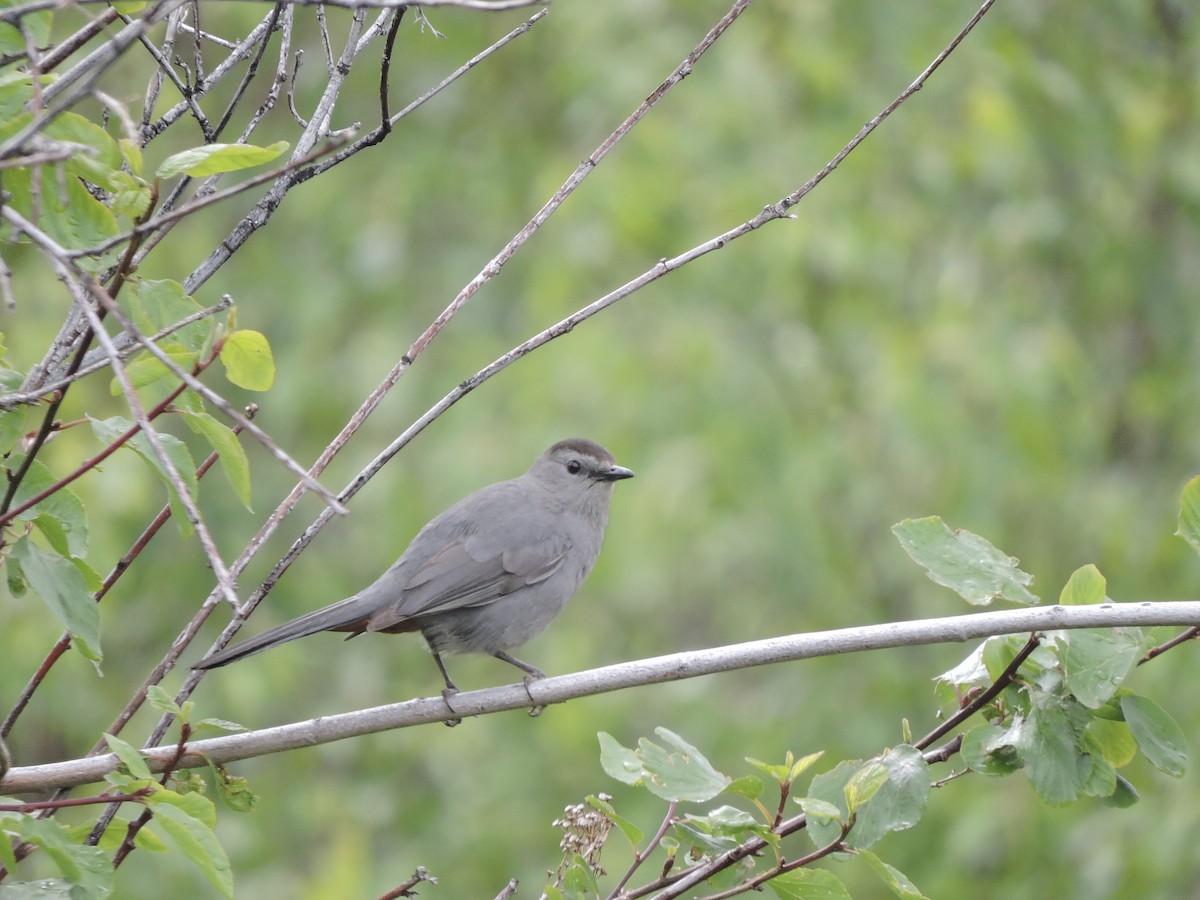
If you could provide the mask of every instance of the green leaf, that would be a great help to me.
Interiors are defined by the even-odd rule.
[[[147,351],[140,354],[125,366],[125,370],[134,388],[140,389],[164,380],[170,379],[173,383],[178,381],[178,376],[162,361]],[[197,362],[198,357],[196,352],[187,349],[178,344],[172,344],[161,347],[165,355],[182,370],[190,372]],[[110,395],[119,396],[124,392],[120,381],[114,376],[110,381]]]
[[[795,799],[809,818],[824,819],[840,823],[843,819],[844,814],[836,804],[815,797],[799,797]]]
[[[1179,726],[1169,714],[1155,703],[1147,698],[1132,694],[1121,697],[1121,707],[1130,730],[1141,751],[1148,761],[1161,771],[1174,777],[1180,777],[1185,773],[1189,755],[1186,738]]]
[[[287,142],[281,141],[265,147],[239,143],[231,144],[211,144],[186,150],[172,155],[162,162],[155,175],[165,179],[180,174],[186,174],[193,177],[203,177],[215,174],[240,170],[264,164],[276,159],[291,146]]]
[[[118,145],[125,160],[134,176],[140,176],[143,169],[143,156],[141,148],[134,140],[127,138],[122,138],[118,140]]]
[[[30,169],[13,168],[5,170],[4,188],[9,193],[12,206],[27,216],[36,218],[38,226],[66,249],[80,249],[91,247],[119,234],[121,230],[111,210],[90,193],[86,186],[76,177],[66,177],[51,190],[41,189],[35,202]],[[107,264],[105,259],[87,258],[88,268],[100,268]],[[40,215],[34,217],[33,208],[37,204]],[[51,171],[49,178],[57,181]]]
[[[972,728],[964,735],[960,751],[963,759],[970,769],[985,775],[996,777],[1005,776],[1021,768],[1023,764],[1014,747],[1010,728],[989,724],[982,724]]]
[[[985,539],[966,530],[951,531],[938,516],[916,519],[906,519],[894,526],[892,530],[909,556],[925,569],[930,579],[955,591],[972,605],[985,605],[1000,596],[1017,603],[1036,604],[1039,599],[1026,589],[1034,578],[1018,568],[1016,559],[1001,552]]]
[[[21,16],[20,21],[23,28],[28,32],[35,47],[50,47],[50,34],[53,21],[52,13],[47,10],[41,12],[29,13]],[[19,55],[24,53],[26,49],[25,39],[22,34],[14,25],[7,23],[0,23],[0,54],[9,55]]]
[[[726,792],[733,793],[752,799],[757,799],[763,795],[764,787],[762,780],[754,776],[747,775],[733,780],[726,786]]]
[[[1090,741],[1090,745],[1115,767],[1120,768],[1130,763],[1135,757],[1138,749],[1136,741],[1127,723],[1094,716],[1085,728]]]
[[[1037,793],[1050,805],[1064,805],[1075,800],[1083,793],[1092,772],[1093,758],[1082,751],[1084,730],[1091,719],[1087,711],[1074,699],[1036,690],[1030,690],[1030,709],[1027,719],[1014,730],[1017,736],[1017,749],[1026,764],[1026,771]]]
[[[652,794],[669,801],[706,801],[716,796],[729,785],[730,779],[714,769],[700,751],[666,728],[659,727],[655,731],[668,747],[661,746],[646,738],[642,738],[636,751],[624,747],[604,731],[598,734],[601,745],[601,765],[610,776],[627,784],[645,786]]]
[[[851,815],[857,815],[858,810],[873,798],[888,780],[888,770],[878,763],[872,761],[868,763],[853,774],[843,789],[848,811]]]
[[[84,844],[73,836],[69,829],[52,819],[43,819],[33,816],[16,816],[0,813],[0,828],[11,833],[20,841],[25,841],[39,847],[58,869],[64,879],[72,885],[70,892],[60,892],[59,896],[97,900],[111,896],[114,872],[110,859],[102,849]],[[0,894],[7,899],[11,893],[6,885]]]
[[[124,295],[127,299],[131,316],[137,326],[144,334],[151,336],[172,326],[200,311],[202,307],[190,296],[185,293],[181,283],[169,280],[139,280],[130,283]],[[171,338],[172,342],[188,350],[199,352],[207,341],[216,326],[210,318],[199,320],[174,332]]]
[[[638,786],[645,776],[641,761],[635,751],[622,745],[607,732],[598,732],[598,738],[601,750],[600,762],[603,769],[609,776],[627,785]]]
[[[594,795],[590,795],[585,798],[588,805],[602,812],[622,833],[635,849],[643,839],[644,835],[636,826],[618,814],[613,806],[608,802]]]
[[[52,139],[81,145],[92,152],[73,153],[68,167],[78,166],[82,163],[91,165],[80,173],[99,186],[109,188],[105,171],[110,172],[120,169],[124,159],[116,142],[109,133],[89,119],[77,113],[63,112],[58,115],[46,126],[45,133]]]
[[[912,900],[927,900],[921,891],[900,871],[882,860],[872,852],[864,850],[857,850],[854,855],[865,862],[884,883],[895,896]]]
[[[600,892],[595,873],[590,865],[578,855],[574,855],[570,863],[564,871],[562,877],[563,897],[580,898],[598,897]]]
[[[792,752],[788,751],[783,764],[770,764],[751,757],[745,757],[748,763],[774,780],[784,784],[790,784],[824,755],[824,751],[819,751],[796,760]]]
[[[144,433],[139,432],[124,445],[141,457],[154,469],[168,489],[174,517],[181,533],[185,535],[190,534],[191,524],[177,497],[175,489],[166,468]],[[168,457],[173,464],[190,496],[195,499],[198,486],[194,464],[186,445],[173,435],[159,432],[158,436],[162,443]],[[132,423],[120,417],[111,417],[105,421],[88,417],[93,429],[99,439],[107,443],[114,442],[132,427]]]
[[[1084,793],[1090,796],[1105,798],[1113,794],[1116,789],[1116,774],[1115,767],[1103,754],[1102,749],[1095,740],[1091,733],[1085,730],[1082,743],[1084,749],[1090,759],[1091,767],[1083,787]]]
[[[89,537],[87,518],[85,508],[77,496],[67,488],[61,488],[16,518],[26,521],[34,521],[57,552],[65,556],[81,557],[86,555]],[[15,495],[14,505],[19,505],[56,483],[57,479],[47,467],[38,460],[34,460]]]
[[[668,801],[683,800],[701,802],[711,799],[723,791],[730,781],[728,777],[715,770],[699,750],[668,729],[659,726],[655,731],[667,746],[660,746],[645,738],[639,741],[639,752],[648,778],[646,787],[657,796]]]
[[[211,828],[182,808],[166,803],[154,804],[155,815],[151,823],[166,835],[222,894],[231,900],[234,896],[232,871],[227,857]],[[196,794],[182,795],[187,798],[201,796]]]
[[[115,736],[105,733],[103,736],[110,749],[118,758],[123,766],[131,776],[137,779],[151,779],[152,775],[144,758],[138,750],[126,742]]]
[[[1196,552],[1200,552],[1200,476],[1195,476],[1187,483],[1181,495],[1177,534],[1190,544]]]
[[[1083,629],[1066,632],[1059,637],[1062,659],[1068,688],[1082,704],[1091,708],[1101,707],[1114,695],[1137,664],[1144,632],[1140,629],[1129,626],[1107,629]]]
[[[1103,802],[1107,805],[1116,808],[1127,808],[1136,804],[1141,797],[1130,782],[1118,774],[1116,780],[1116,787],[1113,793],[1107,797],[1103,798]]]
[[[773,890],[777,897],[787,900],[851,900],[851,896],[840,880],[831,872],[825,869],[807,868],[799,868],[770,879],[766,884]]]
[[[826,801],[838,807],[841,822],[850,820],[845,788],[868,763],[878,764],[888,771],[886,780],[876,788],[874,783],[878,776],[869,771],[859,777],[860,786],[855,788],[861,805],[853,828],[846,839],[848,844],[860,849],[870,847],[887,833],[913,827],[920,819],[928,799],[930,780],[928,768],[921,753],[910,745],[900,745],[869,762],[849,760],[841,763],[832,770],[814,777],[809,792],[810,797]],[[817,847],[825,846],[836,838],[840,829],[840,822],[827,820],[809,821],[808,832]],[[861,799],[867,792],[864,788],[874,791],[869,803]]]
[[[147,799],[147,804],[157,813],[164,804],[179,809],[186,813],[208,828],[213,828],[216,824],[216,811],[215,804],[204,795],[192,792],[186,793],[179,793],[159,786]]]
[[[94,663],[101,662],[100,641],[100,621],[99,610],[79,571],[64,557],[41,550],[25,536],[13,544],[12,559],[19,564],[21,573],[28,584],[42,599],[71,635],[74,646],[88,659]]]
[[[18,407],[0,412],[0,455],[8,456],[16,446],[23,436],[30,430],[26,427],[28,407],[23,406]],[[10,389],[6,383],[3,388]]]
[[[1079,568],[1073,572],[1060,594],[1059,603],[1063,605],[1084,605],[1105,603],[1106,599],[1106,580],[1095,565],[1089,564]]]
[[[201,719],[194,723],[194,730],[198,731],[202,729],[214,729],[229,732],[236,732],[247,731],[246,727],[232,721],[217,718],[207,717]]]
[[[270,347],[265,337],[257,331],[240,329],[226,337],[220,353],[220,359],[226,370],[226,377],[234,384],[247,390],[266,391],[271,388],[275,375],[275,367]]]
[[[207,413],[199,412],[180,411],[184,421],[192,431],[203,436],[218,454],[222,470],[239,499],[246,508],[250,510],[251,492],[251,484],[248,460],[244,449],[232,430]]]
[[[162,686],[157,683],[146,688],[147,700],[153,708],[180,718],[182,712],[181,708]]]
[[[258,795],[250,788],[249,783],[244,777],[232,775],[225,767],[210,765],[213,771],[218,795],[230,810],[237,812],[249,812],[255,808],[259,800]]]

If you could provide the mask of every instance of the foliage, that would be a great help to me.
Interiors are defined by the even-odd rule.
[[[977,7],[757,2],[517,255],[488,261],[730,5],[563,2],[529,26],[532,11],[431,10],[425,18],[257,5],[122,4],[117,10],[0,4],[0,450],[6,472],[0,536],[8,595],[0,634],[1,733],[18,765],[82,756],[99,735],[136,728],[151,744],[225,725],[195,719],[187,646],[229,615],[220,598],[257,602],[287,566],[248,571],[241,547],[283,551],[297,461],[348,445],[360,464],[405,433],[403,469],[334,462],[342,501],[371,482],[259,616],[288,617],[359,589],[431,514],[481,484],[508,475],[531,452],[571,432],[600,438],[638,470],[589,585],[552,633],[530,650],[548,672],[767,635],[945,614],[944,597],[913,577],[886,526],[936,582],[974,602],[1036,602],[1031,571],[1064,605],[1195,595],[1195,560],[1161,523],[1195,465],[1197,25],[1170,2],[1099,9],[1029,2],[999,4],[923,88],[781,221],[673,272],[486,383],[470,380],[488,360],[802,185],[913,77]],[[1013,671],[1025,643],[999,636],[958,662],[949,647],[810,660],[553,707],[537,721],[509,715],[148,782],[128,736],[117,745],[126,771],[107,786],[131,794],[113,820],[102,805],[3,814],[5,891],[377,896],[424,862],[452,896],[485,896],[515,875],[534,885],[551,858],[545,812],[591,789],[590,735],[623,786],[619,801],[598,794],[563,814],[575,832],[546,893],[595,894],[593,887],[764,842],[715,878],[742,883],[835,844],[839,849],[763,883],[781,895],[1102,897],[1185,894],[1195,881],[1194,641],[1128,628],[1048,634]],[[282,652],[208,679],[204,710],[263,724],[378,704],[431,689],[425,659],[400,640]],[[972,714],[934,763],[896,713]],[[1178,534],[1200,548],[1200,480],[1185,489]],[[793,798],[791,784],[818,768],[786,747],[822,747],[824,770]],[[464,412],[423,418],[420,412],[466,384]],[[811,837],[782,836],[771,790]],[[702,761],[762,756],[733,779]],[[351,410],[400,383],[384,416]],[[429,93],[436,80],[485,48],[497,49]],[[494,681],[489,661],[466,662],[466,680]]]

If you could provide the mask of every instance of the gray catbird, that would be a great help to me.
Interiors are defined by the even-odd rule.
[[[567,439],[547,449],[522,476],[480,489],[430,521],[416,536],[400,558],[379,579],[358,594],[298,618],[201,660],[194,668],[213,669],[267,648],[321,631],[400,633],[421,631],[450,693],[456,690],[441,657],[444,652],[483,652],[516,666],[532,677],[543,677],[542,671],[508,654],[543,631],[580,586],[598,557],[608,516],[613,482],[634,476],[633,471],[617,465],[610,451],[586,439]]]

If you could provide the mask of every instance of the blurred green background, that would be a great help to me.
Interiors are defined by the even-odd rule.
[[[648,287],[492,379],[429,428],[368,486],[285,577],[249,626],[254,632],[353,592],[382,572],[429,517],[478,486],[518,473],[553,440],[576,434],[600,440],[639,476],[617,488],[605,550],[592,577],[555,625],[520,655],[552,673],[767,636],[968,611],[909,561],[888,530],[901,517],[937,514],[1017,555],[1048,603],[1078,565],[1098,564],[1116,601],[1194,598],[1200,563],[1174,532],[1179,491],[1197,469],[1200,194],[1196,12],[1180,0],[1090,4],[1013,0],[999,4],[939,73],[795,210],[796,221],[776,222]],[[260,423],[300,460],[312,460],[425,326],[727,10],[726,0],[560,0],[543,22],[405,121],[387,142],[295,190],[269,224],[196,295],[205,305],[231,292],[242,325],[267,334],[280,369],[275,389],[260,398]],[[587,794],[603,791],[649,834],[664,809],[601,772],[596,731],[630,744],[664,724],[700,747],[720,770],[740,776],[746,755],[768,760],[825,749],[827,765],[899,742],[902,717],[920,734],[936,721],[931,679],[970,651],[947,646],[882,652],[756,669],[572,702],[531,719],[519,712],[375,736],[235,765],[263,798],[253,815],[222,814],[219,832],[234,862],[239,897],[316,899],[377,896],[423,864],[442,882],[422,897],[492,897],[515,875],[530,898],[559,859],[554,817]],[[511,347],[647,268],[741,222],[799,186],[923,69],[976,9],[972,2],[759,1],[423,355],[322,480],[337,489],[447,390]],[[934,794],[923,822],[876,848],[930,896],[1141,898],[1200,896],[1196,767],[1179,783],[1138,762],[1128,772],[1143,802],[1121,812],[1090,802],[1055,810],[1037,800],[1024,779],[960,778]],[[88,748],[212,586],[198,546],[168,529],[104,603],[105,679],[76,657],[61,662],[11,737],[18,764],[74,757]],[[255,728],[436,693],[439,678],[417,639],[366,636],[348,647],[322,634],[209,675],[195,696],[201,712]],[[527,17],[428,10],[442,40],[406,21],[397,44],[391,95],[398,106]],[[95,567],[106,572],[164,497],[135,460],[114,459],[75,488],[91,510]],[[22,306],[0,315],[14,368],[34,364],[61,316],[48,275],[19,247],[11,260]],[[213,477],[201,497],[224,553],[234,557],[291,481],[250,441],[257,514],[245,513]],[[5,709],[59,630],[38,601],[5,599],[0,704]],[[244,208],[238,199],[187,221],[147,261],[141,275],[182,279],[232,227]],[[1138,671],[1133,684],[1200,735],[1195,648],[1182,647]],[[135,854],[119,871],[122,896],[215,895],[178,855]],[[321,506],[309,497],[240,581],[247,594]],[[333,127],[377,118],[376,74],[362,62]],[[510,681],[512,671],[491,659],[459,659],[453,669],[464,689]],[[122,411],[100,382],[73,390],[64,417]],[[86,435],[65,434],[47,458],[63,469],[94,450]],[[309,108],[324,79],[316,42],[298,82]],[[832,865],[860,898],[885,890],[857,865]],[[256,20],[261,6],[209,8],[210,28]],[[134,66],[110,89],[137,108],[144,78]],[[294,134],[281,108],[258,143]],[[607,869],[622,872],[628,858],[614,836]],[[150,146],[148,166],[188,142]],[[124,735],[137,743],[154,719],[145,714]],[[227,619],[218,612],[190,663]]]

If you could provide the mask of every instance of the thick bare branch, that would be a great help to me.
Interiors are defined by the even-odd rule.
[[[963,642],[992,636],[1065,629],[1200,625],[1200,600],[1171,602],[1113,603],[1082,606],[1048,606],[870,625],[772,638],[627,662],[567,675],[461,693],[452,696],[453,710],[440,695],[190,743],[179,765],[186,768],[239,760],[383,731],[517,709],[561,703],[586,696],[760,666],[835,655],[910,646]],[[20,793],[51,790],[99,781],[118,766],[115,756],[107,755],[44,765],[12,768],[0,783],[0,793]],[[175,746],[145,751],[152,771],[160,771],[177,756]]]

